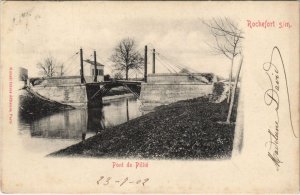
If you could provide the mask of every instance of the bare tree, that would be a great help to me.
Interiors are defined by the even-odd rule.
[[[238,25],[231,20],[227,18],[223,19],[221,18],[217,19],[213,18],[213,19],[207,22],[203,21],[204,24],[209,27],[210,32],[213,37],[214,37],[215,41],[214,45],[209,44],[213,51],[212,52],[217,55],[223,55],[229,59],[230,59],[231,63],[230,71],[229,76],[229,92],[227,100],[228,104],[230,100],[231,92],[232,72],[235,59],[236,56],[240,53],[241,53],[241,48],[242,50],[241,44],[243,37],[243,33],[241,29],[239,29]]]
[[[241,151],[241,150],[243,143],[243,133],[244,115],[243,110],[244,104],[243,97],[244,93],[244,89],[241,88],[243,87],[240,87],[238,101],[238,106],[237,111],[236,122],[235,126],[233,144],[232,153],[232,157],[234,157],[238,155]],[[238,75],[239,77],[239,73],[242,66],[242,62],[243,58],[242,56],[238,72],[237,76]],[[230,115],[228,112],[227,121],[231,122],[230,121]],[[232,102],[234,102],[234,99],[231,99]],[[236,81],[238,80],[236,77]],[[234,89],[235,91],[235,88]],[[232,107],[231,108],[232,110]]]
[[[237,86],[238,85],[239,77],[241,69],[243,62],[243,56],[241,56],[241,61],[240,61],[236,75],[233,91],[232,91],[230,104],[228,113],[226,123],[230,123],[230,120],[232,112],[235,99],[235,95]]]
[[[118,45],[114,48],[114,52],[110,59],[114,64],[115,70],[121,72],[125,71],[125,77],[127,81],[128,79],[128,71],[131,69],[142,69],[144,60],[141,54],[137,51],[136,47],[136,43],[134,39],[130,38],[126,38],[126,39],[121,40]]]
[[[37,64],[37,68],[41,71],[39,72],[44,76],[48,77],[52,77],[56,75],[58,73],[57,70],[58,67],[62,67],[64,65],[61,65],[51,56],[47,57],[42,61],[44,62],[40,62]]]

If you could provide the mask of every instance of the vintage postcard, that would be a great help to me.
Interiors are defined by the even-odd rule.
[[[169,1],[1,1],[1,140],[1,192],[8,193],[159,193],[299,193],[299,1],[257,2]]]

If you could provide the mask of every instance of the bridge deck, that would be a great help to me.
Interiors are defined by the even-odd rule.
[[[141,85],[141,84],[145,82],[143,81],[136,81],[120,80],[116,80],[114,81],[104,81],[100,82],[86,83],[86,85],[98,85],[113,84],[124,84],[137,85]]]

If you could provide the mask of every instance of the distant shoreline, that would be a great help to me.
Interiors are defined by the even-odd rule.
[[[126,93],[128,94],[116,95],[106,96],[102,97],[103,102],[109,102],[109,100],[119,99],[127,97],[133,97],[135,96],[131,93]]]

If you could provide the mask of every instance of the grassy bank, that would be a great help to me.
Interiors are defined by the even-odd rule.
[[[49,156],[74,156],[97,157],[111,157],[116,158],[120,157],[153,158],[157,158],[196,159],[205,159],[230,157],[232,148],[234,129],[234,125],[230,125],[218,123],[218,121],[225,121],[228,108],[228,106],[225,102],[217,104],[209,102],[207,98],[199,98],[191,100],[181,101],[167,106],[162,106],[156,109],[156,111],[132,120],[126,123],[107,129],[93,137],[74,145],[51,154]],[[236,118],[236,104],[235,106],[232,118]]]

